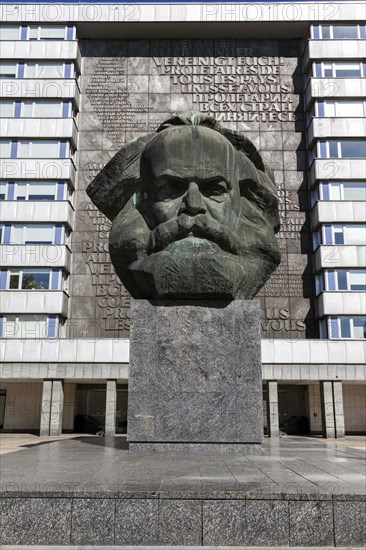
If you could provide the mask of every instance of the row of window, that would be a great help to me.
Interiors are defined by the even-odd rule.
[[[320,321],[320,337],[323,339],[366,339],[366,317],[362,316],[357,316],[351,317],[345,316],[333,317],[333,316]]]
[[[366,241],[366,224],[324,224],[319,231],[313,233],[314,245],[316,249],[320,244],[326,245],[365,245]]]
[[[32,268],[19,269],[0,270],[0,290],[61,290],[63,287],[63,273],[61,269],[39,268],[30,267]]]
[[[366,116],[366,101],[356,99],[352,100],[341,99],[337,100],[316,100],[311,113],[310,116],[325,117],[362,117]]]
[[[351,39],[366,39],[366,28],[365,24],[354,24],[332,25],[325,25],[312,25],[311,30],[311,39],[333,39],[338,40]]]
[[[53,244],[60,245],[65,244],[65,241],[68,236],[66,228],[61,224],[0,224],[0,244]]]
[[[64,320],[58,316],[32,315],[9,315],[0,318],[0,337],[7,338],[31,339],[54,338],[60,337],[60,330]]]
[[[316,145],[309,153],[309,159],[310,163],[316,158],[366,158],[366,139],[328,139],[326,140],[317,140]]]
[[[11,201],[15,200],[20,201],[44,201],[67,200],[70,195],[69,189],[66,182],[60,181],[25,181],[27,182],[15,181],[13,182],[7,181],[0,182],[0,200],[7,200]]]
[[[72,61],[58,62],[29,61],[25,62],[0,62],[0,78],[76,78],[74,63]]]
[[[366,201],[366,181],[331,181],[329,182],[321,181],[316,190],[312,195],[312,205],[314,205],[317,200],[324,201]]]
[[[0,100],[0,118],[67,118],[75,115],[72,108],[72,102],[68,100],[62,101],[58,100],[54,101],[50,100],[36,99],[38,100]]]
[[[75,40],[76,33],[74,25],[0,25],[0,40],[57,40]]]
[[[316,276],[316,288],[317,294],[324,291],[348,291],[359,292],[366,291],[366,269],[356,269],[352,270],[348,269],[341,269],[337,270],[326,270],[320,275]]]
[[[361,78],[366,77],[366,62],[351,62],[329,61],[318,61],[313,63],[312,68],[312,77],[337,78]]]
[[[66,140],[18,140],[0,139],[0,158],[70,158],[73,153],[70,143]]]

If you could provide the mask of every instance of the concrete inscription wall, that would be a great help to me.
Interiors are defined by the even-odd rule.
[[[245,134],[258,147],[264,160],[274,171],[280,204],[281,228],[278,238],[282,253],[282,263],[260,293],[263,337],[293,339],[317,336],[314,327],[312,276],[308,256],[311,252],[305,172],[304,114],[302,105],[303,79],[299,63],[301,43],[293,40],[229,40],[171,40],[81,41],[83,65],[80,81],[82,99],[78,122],[80,133],[78,151],[79,181],[74,196],[76,223],[72,244],[74,266],[69,286],[71,305],[66,331],[75,336],[128,337],[130,297],[115,275],[108,253],[108,237],[110,222],[92,205],[85,192],[88,183],[124,143],[155,129],[170,114],[176,111],[199,110],[210,114],[223,124]]]

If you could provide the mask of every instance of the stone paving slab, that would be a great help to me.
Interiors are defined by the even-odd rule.
[[[292,437],[275,440],[265,439],[260,452],[193,453],[185,452],[128,452],[125,438],[83,437],[45,442],[22,451],[4,455],[0,458],[1,476],[0,488],[3,495],[22,496],[25,492],[29,496],[83,496],[107,498],[171,498],[207,498],[211,496],[218,498],[251,498],[255,494],[278,499],[290,493],[292,499],[301,498],[336,499],[343,495],[351,495],[359,500],[366,496],[366,454],[363,450],[328,444],[316,439]]]

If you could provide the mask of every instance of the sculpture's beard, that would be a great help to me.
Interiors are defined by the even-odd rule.
[[[188,295],[193,299],[215,299],[219,296],[223,299],[251,299],[256,295],[280,261],[280,257],[272,227],[254,210],[247,211],[238,218],[238,225],[235,232],[203,214],[192,216],[182,214],[175,219],[162,223],[154,229],[150,230],[141,214],[131,201],[114,221],[110,235],[110,255],[115,268],[127,288],[135,298],[185,299]]]
[[[241,246],[240,240],[236,238],[235,234],[222,224],[204,214],[192,216],[182,213],[176,218],[167,221],[160,224],[151,231],[148,247],[148,254],[156,253],[166,248],[170,243],[182,240],[190,236],[207,240],[218,245],[224,251],[235,255],[239,254]]]

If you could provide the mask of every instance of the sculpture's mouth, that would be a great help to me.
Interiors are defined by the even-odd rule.
[[[235,234],[222,224],[204,214],[194,216],[190,216],[181,213],[178,217],[161,224],[151,231],[148,249],[149,254],[160,251],[167,247],[171,243],[195,238],[213,242],[226,252],[236,255],[240,253],[241,248],[240,243]]]

